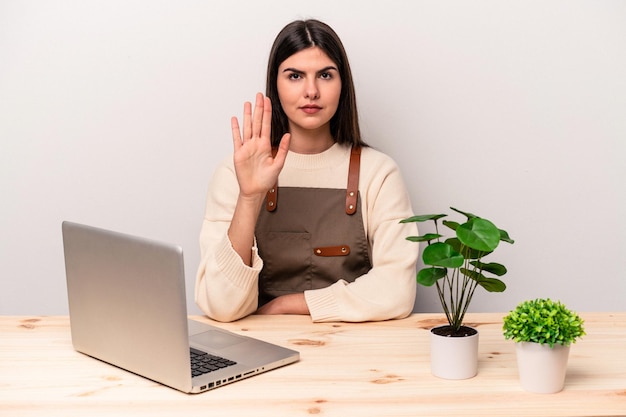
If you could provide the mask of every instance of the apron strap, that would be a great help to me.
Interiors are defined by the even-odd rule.
[[[360,171],[360,166],[361,146],[353,146],[351,151],[349,167],[347,190],[346,191],[346,214],[351,215],[356,214],[357,204],[358,190]],[[276,210],[277,206],[278,183],[275,183],[273,187],[267,192],[266,199],[266,210],[272,212]],[[274,158],[278,148],[272,148],[272,154]]]
[[[346,214],[353,215],[357,209],[357,202],[360,168],[361,146],[353,146],[351,151],[346,196]]]
[[[268,190],[266,197],[266,209],[268,212],[272,212],[276,209],[277,205],[278,183],[277,181],[273,187]],[[272,156],[275,157],[279,149],[274,147],[272,149]]]

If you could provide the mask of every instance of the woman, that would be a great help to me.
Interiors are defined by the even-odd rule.
[[[403,318],[412,312],[415,294],[415,266],[418,255],[414,245],[404,238],[416,234],[415,223],[399,224],[400,220],[412,215],[410,200],[396,164],[387,156],[367,146],[361,139],[352,77],[346,54],[339,38],[329,26],[316,20],[293,21],[279,33],[273,45],[268,63],[266,97],[257,93],[253,112],[251,103],[245,103],[242,126],[234,116],[231,121],[235,154],[218,167],[211,182],[200,240],[202,256],[196,283],[196,302],[209,317],[222,321],[236,320],[249,314],[309,314],[313,321],[364,321]]]

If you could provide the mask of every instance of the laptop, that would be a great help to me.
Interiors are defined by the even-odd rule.
[[[183,250],[178,246],[66,221],[62,223],[62,228],[72,342],[75,350],[149,379],[187,393],[197,393],[213,389],[298,361],[299,352],[225,330],[218,327],[187,319]]]

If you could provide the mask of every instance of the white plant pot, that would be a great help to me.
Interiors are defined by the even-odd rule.
[[[564,386],[570,347],[558,344],[556,344],[551,349],[549,345],[530,342],[520,342],[516,344],[516,350],[520,382],[523,388],[529,392],[550,394],[558,392],[562,390]]]
[[[478,346],[479,336],[478,332],[470,336],[456,337],[441,336],[433,333],[433,328],[430,333],[431,343],[431,373],[435,376],[446,379],[451,379],[455,380],[472,378],[477,374],[478,366]]]

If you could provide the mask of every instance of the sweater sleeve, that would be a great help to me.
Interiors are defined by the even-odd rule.
[[[256,248],[252,247],[252,267],[246,266],[233,248],[227,234],[237,200],[238,185],[232,164],[225,160],[217,169],[211,180],[207,197],[205,214],[200,235],[201,258],[196,277],[195,298],[196,303],[207,316],[213,319],[224,322],[236,320],[254,312],[258,305],[258,277],[263,265]]]
[[[319,322],[340,321],[352,322],[386,320],[406,317],[411,313],[414,305],[416,286],[415,276],[418,248],[414,243],[406,240],[406,236],[417,235],[417,227],[414,223],[400,224],[400,220],[409,217],[413,214],[409,196],[397,165],[388,157],[372,149],[364,149],[362,160],[359,190],[362,200],[363,219],[372,257],[372,270],[350,283],[341,280],[330,286],[322,289],[306,291],[305,296],[313,321]]]

